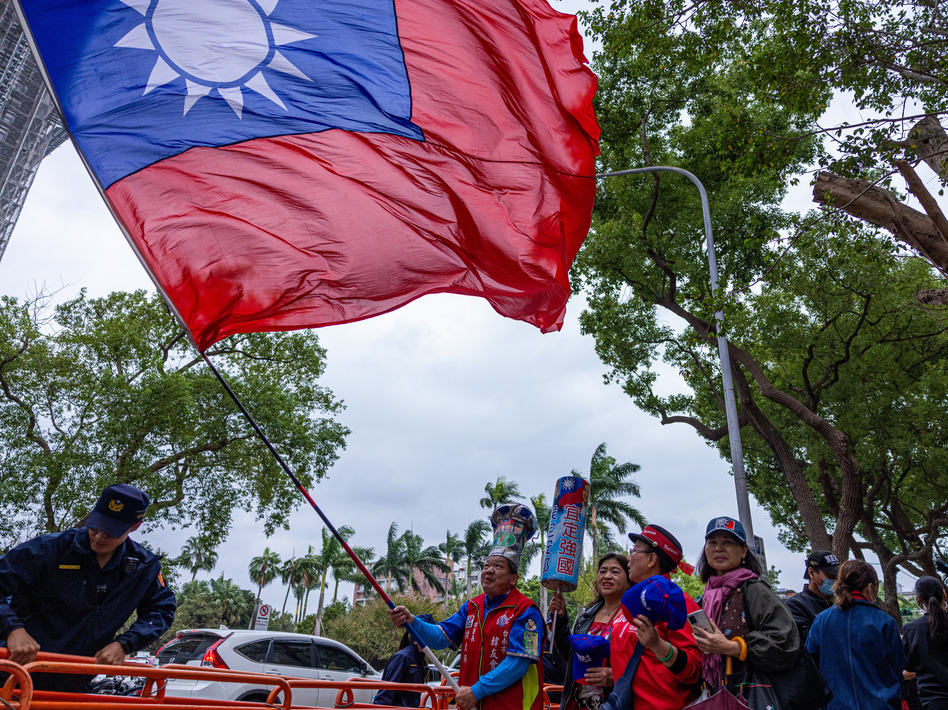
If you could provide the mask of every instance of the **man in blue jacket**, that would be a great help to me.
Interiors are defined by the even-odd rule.
[[[150,501],[147,493],[124,483],[107,487],[81,527],[37,537],[9,550],[0,560],[0,639],[4,639],[12,661],[23,664],[33,661],[39,651],[94,657],[99,664],[120,665],[125,657],[159,638],[171,625],[176,607],[175,598],[161,576],[160,558],[127,537],[140,526]],[[88,677],[36,675],[33,682],[46,689],[80,691],[88,685]],[[138,616],[129,629],[116,636],[135,611]]]

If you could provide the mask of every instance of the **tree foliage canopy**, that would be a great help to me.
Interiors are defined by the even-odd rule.
[[[0,541],[9,545],[35,534],[65,529],[80,522],[105,486],[114,482],[132,483],[148,492],[153,502],[145,525],[191,526],[217,542],[225,536],[235,510],[254,512],[268,535],[285,524],[300,496],[255,436],[230,399],[194,350],[159,297],[140,291],[90,299],[85,293],[52,309],[45,298],[24,302],[8,297],[0,299],[0,477]],[[293,470],[308,485],[325,476],[343,447],[348,430],[332,418],[343,408],[319,382],[327,357],[312,331],[290,333],[241,335],[223,341],[207,352]]]
[[[905,140],[912,125],[894,121],[894,107],[909,102],[932,114],[944,110],[944,33],[923,31],[939,8],[853,1],[740,3],[619,0],[592,12],[587,19],[603,47],[593,61],[600,78],[598,115],[603,129],[601,166],[608,171],[648,165],[677,165],[695,174],[708,189],[722,289],[711,293],[698,192],[678,175],[615,177],[601,182],[592,231],[574,265],[574,283],[586,291],[589,307],[580,319],[584,331],[594,335],[598,354],[610,369],[607,379],[620,383],[637,405],[667,424],[683,422],[729,456],[715,340],[715,310],[724,310],[751,491],[771,512],[791,547],[833,547],[841,557],[877,553],[893,600],[896,568],[929,574],[948,515],[943,493],[948,349],[943,317],[915,302],[915,293],[946,288],[945,279],[873,227],[834,210],[800,216],[781,209],[786,192],[813,165],[875,182],[894,172],[892,160],[913,163],[924,157]],[[873,126],[841,127],[829,145],[819,120],[836,92],[851,92],[857,105],[873,111]],[[658,372],[669,368],[681,378],[674,392],[658,381]],[[905,67],[924,68],[930,79],[921,80]]]

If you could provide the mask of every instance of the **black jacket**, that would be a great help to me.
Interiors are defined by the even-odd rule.
[[[814,618],[821,612],[829,608],[830,601],[815,593],[807,587],[802,591],[786,600],[786,605],[789,609],[797,625],[802,645],[805,642]]]
[[[603,601],[599,600],[586,609],[577,619],[571,632],[569,626],[569,619],[568,612],[556,619],[556,628],[554,632],[553,653],[557,655],[560,662],[565,668],[562,697],[563,703],[571,696],[576,684],[573,677],[573,660],[574,652],[569,642],[569,634],[584,634],[588,632],[594,621],[596,615],[603,605]]]

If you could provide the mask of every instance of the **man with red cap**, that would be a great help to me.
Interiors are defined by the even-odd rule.
[[[665,622],[654,623],[644,615],[639,615],[613,635],[613,666],[625,669],[601,710],[626,710],[631,707],[655,710],[680,710],[696,698],[701,671],[701,656],[689,624],[678,630],[671,630]],[[634,585],[657,575],[668,577],[677,568],[690,575],[694,568],[683,561],[680,543],[669,531],[657,525],[649,525],[641,533],[628,534],[634,545],[629,554],[629,580]],[[686,610],[690,613],[699,609],[698,604],[684,592]],[[632,662],[637,640],[645,648],[637,663]]]

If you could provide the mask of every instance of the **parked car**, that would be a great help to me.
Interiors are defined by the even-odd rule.
[[[302,634],[252,630],[199,629],[181,632],[157,654],[159,665],[172,662],[257,673],[320,680],[344,681],[354,678],[381,679],[381,674],[345,645],[330,639]],[[264,701],[271,688],[259,685],[217,681],[170,679],[166,687],[166,694],[172,696],[219,700]],[[293,689],[293,705],[334,708],[337,691],[333,689],[300,689]],[[369,688],[353,692],[355,703],[371,703],[375,690]],[[197,664],[190,658],[200,648],[204,649],[201,659]],[[177,641],[177,646],[169,649]]]
[[[156,665],[160,666],[170,663],[190,665],[200,665],[205,653],[209,647],[232,632],[225,629],[212,630],[204,629],[193,630],[179,631],[174,639],[162,646],[155,655]]]

